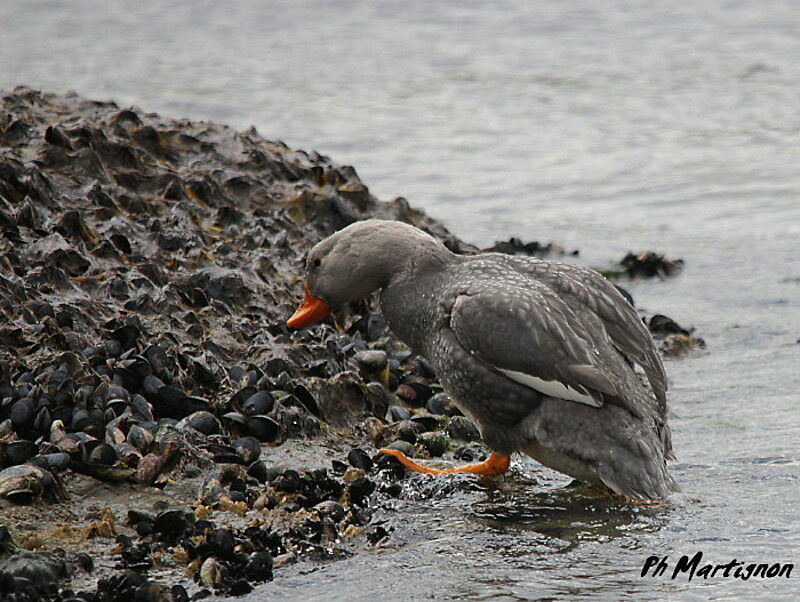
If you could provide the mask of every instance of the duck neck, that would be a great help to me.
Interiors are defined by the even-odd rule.
[[[383,315],[395,335],[417,352],[424,353],[429,337],[434,330],[435,311],[437,302],[441,297],[440,292],[443,286],[443,274],[451,263],[456,260],[456,256],[442,246],[438,246],[425,253],[415,253],[413,257],[406,261],[393,273],[387,285],[382,288],[380,299]]]

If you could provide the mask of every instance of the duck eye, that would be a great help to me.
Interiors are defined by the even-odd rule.
[[[311,261],[311,265],[314,267],[319,267],[321,263],[321,262],[320,258],[315,258]]]

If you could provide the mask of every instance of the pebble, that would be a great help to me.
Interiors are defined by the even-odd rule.
[[[433,432],[431,433],[424,433],[419,437],[418,442],[420,444],[427,450],[431,457],[438,457],[443,455],[448,449],[450,445],[450,439],[444,432]]]
[[[446,433],[453,439],[461,441],[475,441],[480,440],[480,434],[477,428],[471,420],[463,416],[453,416],[450,420],[447,426]]]

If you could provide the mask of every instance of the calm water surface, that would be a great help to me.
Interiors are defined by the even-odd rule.
[[[629,287],[640,305],[697,328],[708,344],[707,354],[668,362],[674,443],[679,459],[673,470],[687,492],[666,508],[632,508],[562,490],[566,480],[524,459],[515,464],[516,476],[494,491],[463,483],[438,498],[404,502],[384,513],[395,531],[388,545],[329,566],[288,568],[255,595],[302,600],[443,599],[519,600],[541,598],[658,599],[786,599],[799,592],[800,571],[789,580],[696,580],[638,577],[644,559],[652,553],[676,558],[700,550],[711,563],[800,561],[800,122],[800,6],[795,2],[587,2],[485,3],[458,1],[357,2],[71,1],[4,0],[0,5],[0,89],[19,84],[112,99],[172,116],[220,120],[242,128],[254,124],[262,134],[354,164],[373,192],[383,199],[401,195],[447,223],[459,236],[481,245],[513,235],[580,248],[582,262],[601,266],[631,250],[653,249],[686,260],[686,271],[674,280],[636,283]]]

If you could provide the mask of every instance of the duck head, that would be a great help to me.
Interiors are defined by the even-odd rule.
[[[449,253],[444,246],[425,232],[402,222],[382,220],[366,220],[354,223],[339,231],[314,246],[308,255],[306,263],[306,275],[304,284],[305,298],[287,324],[291,328],[303,328],[319,321],[348,302],[366,297],[372,292],[386,286],[392,278],[407,272],[420,264],[422,257]]]

